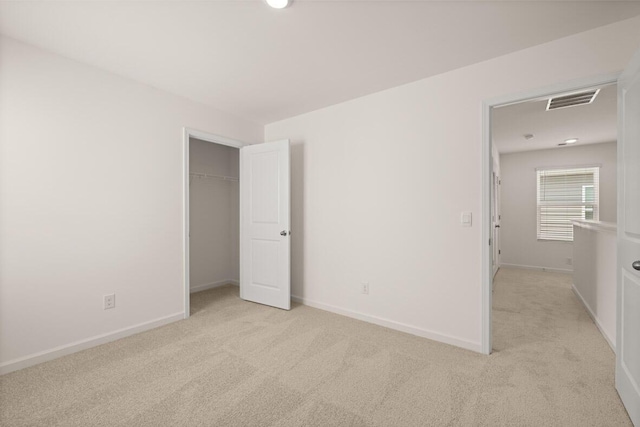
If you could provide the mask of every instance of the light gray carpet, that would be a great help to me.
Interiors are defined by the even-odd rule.
[[[502,270],[498,273],[494,299],[494,355],[485,356],[300,305],[287,312],[239,300],[236,287],[228,286],[192,295],[192,318],[0,377],[0,425],[4,426],[387,426],[519,425],[542,426],[631,426],[613,386],[614,355],[570,289],[571,276],[520,270]]]

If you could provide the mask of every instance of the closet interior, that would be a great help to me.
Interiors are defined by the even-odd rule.
[[[190,293],[197,292],[227,284],[239,284],[239,149],[191,138],[189,142],[189,256]]]

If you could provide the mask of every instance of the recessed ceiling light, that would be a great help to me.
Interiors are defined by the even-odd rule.
[[[277,9],[281,9],[286,8],[289,4],[289,0],[266,0],[266,3],[273,8]]]
[[[565,143],[570,144],[576,143],[578,140],[578,138],[570,138],[572,139],[567,139],[566,138]]]

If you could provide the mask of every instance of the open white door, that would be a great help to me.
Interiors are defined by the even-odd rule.
[[[640,427],[640,50],[618,81],[619,123],[618,148],[618,219],[617,332],[616,355],[616,387],[634,425]]]
[[[290,309],[290,172],[289,140],[245,146],[240,149],[240,293],[242,299],[288,310]]]

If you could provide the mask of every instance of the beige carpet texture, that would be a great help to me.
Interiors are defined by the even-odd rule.
[[[426,426],[632,426],[614,388],[614,354],[570,288],[571,275],[501,268],[494,289],[494,354],[487,356],[297,304],[288,312],[240,300],[236,286],[227,286],[193,294],[191,318],[0,377],[0,426]]]

